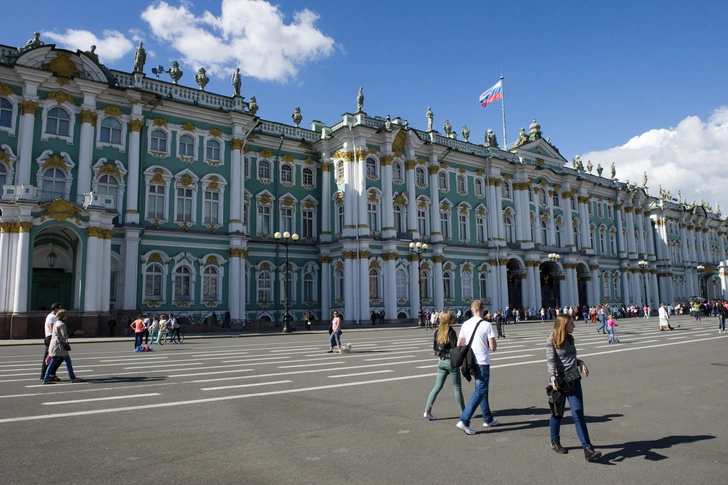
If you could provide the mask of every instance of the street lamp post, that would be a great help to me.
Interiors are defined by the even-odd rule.
[[[287,230],[283,234],[276,232],[273,237],[282,244],[284,245],[285,249],[285,314],[283,320],[283,333],[290,333],[292,330],[290,323],[291,317],[289,313],[290,303],[289,293],[290,287],[289,264],[289,245],[296,242],[299,238],[298,234],[290,234]]]
[[[550,259],[554,266],[554,278],[557,278],[557,275],[558,263],[561,257],[558,253],[552,253],[548,254],[548,256],[549,260]],[[557,308],[560,308],[560,299],[561,298],[557,299],[556,304]],[[559,291],[559,295],[560,297],[560,293]]]
[[[429,246],[425,243],[419,242],[411,242],[409,246],[411,254],[416,255],[417,267],[418,285],[420,305],[419,314],[419,321],[418,326],[424,327],[425,325],[423,320],[424,312],[422,305],[423,298],[422,291],[421,277],[420,268],[420,258],[427,250]]]
[[[705,266],[703,265],[698,265],[696,268],[698,272],[698,289],[699,295],[698,295],[700,298],[704,298],[702,292],[702,278],[705,270]]]
[[[637,263],[643,276],[644,299],[643,307],[645,306],[649,306],[647,299],[647,295],[646,276],[648,270],[649,262],[645,260],[641,260]]]

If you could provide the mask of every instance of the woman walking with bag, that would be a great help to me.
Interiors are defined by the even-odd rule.
[[[65,324],[66,315],[66,311],[61,308],[56,315],[57,321],[53,328],[52,335],[48,350],[48,354],[51,360],[43,380],[43,384],[52,384],[56,382],[51,379],[51,371],[61,359],[65,360],[66,365],[70,381],[75,383],[84,381],[75,375],[73,369],[71,359],[69,353],[71,349],[68,339],[67,328]]]
[[[452,327],[455,318],[452,311],[440,313],[440,323],[438,328],[434,334],[433,349],[435,353],[439,358],[436,382],[429,396],[426,406],[424,417],[432,422],[437,418],[431,414],[431,411],[437,396],[442,389],[448,375],[450,376],[455,394],[456,400],[462,413],[465,407],[461,386],[461,382],[460,369],[451,367],[450,354],[450,350],[457,347],[457,335],[455,331]]]
[[[340,340],[341,330],[341,318],[338,312],[334,310],[330,330],[330,340],[329,338],[330,347],[327,353],[333,353],[333,349],[335,345],[340,348],[341,344]]]
[[[561,409],[563,409],[563,400],[568,399],[577,434],[584,450],[586,460],[591,462],[601,457],[601,452],[595,451],[590,441],[583,409],[583,399],[580,370],[586,378],[589,374],[588,370],[583,361],[577,359],[577,352],[572,334],[574,327],[574,321],[570,316],[562,314],[556,317],[554,324],[554,331],[548,336],[546,345],[547,363],[551,388],[561,394]],[[556,416],[552,415],[550,419],[551,447],[554,451],[560,454],[566,454],[567,450],[561,446],[559,434],[562,416]]]

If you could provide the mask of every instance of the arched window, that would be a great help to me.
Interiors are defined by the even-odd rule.
[[[3,164],[0,164],[0,188],[7,183],[7,170]]]
[[[343,300],[344,296],[344,276],[343,271],[340,270],[335,272],[335,276],[334,280],[335,284],[335,300]]]
[[[446,172],[442,171],[438,172],[438,187],[440,191],[448,191],[448,177]]]
[[[425,171],[423,167],[415,167],[416,184],[420,186],[425,186],[426,184],[426,180]]]
[[[604,300],[610,298],[610,277],[609,273],[604,273],[602,274],[603,280],[603,286]]]
[[[420,276],[419,280],[420,288],[420,294],[424,298],[431,298],[431,294],[429,280],[429,271],[420,271]]]
[[[340,160],[340,161],[337,162],[336,167],[336,179],[339,180],[343,180],[344,178],[344,162]]]
[[[596,237],[595,234],[596,230],[595,226],[590,226],[590,248],[595,249],[595,241]]]
[[[46,133],[61,136],[69,136],[70,118],[69,114],[63,108],[53,108],[48,111],[46,126]]]
[[[607,254],[606,235],[604,230],[600,230],[600,247],[599,249],[602,254]]]
[[[502,198],[506,199],[510,199],[511,197],[511,187],[509,182],[504,180],[501,185],[502,189]]]
[[[258,274],[257,283],[257,303],[266,303],[272,301],[272,297],[271,290],[272,286],[271,277],[271,273],[267,271],[263,271]]]
[[[560,197],[558,191],[554,189],[553,192],[553,206],[556,207],[560,207]]]
[[[50,168],[43,173],[43,191],[56,194],[65,194],[66,178],[65,174],[59,168]]]
[[[122,136],[121,123],[116,118],[110,117],[106,117],[101,121],[100,134],[100,140],[101,142],[119,145],[121,144],[121,134]]]
[[[215,140],[208,140],[206,147],[206,159],[210,160],[219,161],[221,160],[221,146],[219,142]]]
[[[479,291],[480,299],[484,299],[487,298],[487,273],[483,272],[479,274],[479,287],[480,285]]]
[[[549,244],[548,243],[547,233],[548,233],[546,221],[541,220],[540,224],[541,232],[541,244],[545,245]]]
[[[304,302],[312,302],[316,299],[315,295],[314,286],[314,275],[311,273],[306,273],[303,278],[303,298]]]
[[[220,193],[216,190],[205,190],[204,193],[203,216],[203,223],[208,224],[219,224],[220,222],[219,212],[220,204]]]
[[[613,287],[613,291],[612,293],[616,299],[620,299],[621,297],[620,282],[620,276],[619,272],[615,272],[612,279]]]
[[[313,186],[314,184],[314,180],[313,171],[312,169],[308,167],[304,167],[302,171],[302,183],[306,186]]]
[[[151,150],[159,152],[167,152],[167,135],[164,131],[160,130],[153,130],[151,134]]]
[[[271,176],[271,166],[269,161],[265,160],[259,160],[258,165],[258,180],[270,180]]]
[[[444,296],[445,299],[453,299],[452,281],[452,273],[448,271],[443,273]]]
[[[462,297],[463,300],[473,299],[473,288],[472,283],[473,281],[472,274],[468,272],[464,272],[466,273],[462,273],[461,281]]]
[[[380,220],[379,215],[380,211],[379,206],[379,200],[367,200],[367,206],[368,222],[370,231],[380,231],[380,226],[379,222]]]
[[[188,135],[183,135],[180,137],[179,148],[179,155],[183,156],[192,157],[194,156],[194,140],[192,136]]]
[[[604,217],[603,216],[603,206],[602,202],[597,202],[597,216],[600,218]]]
[[[538,229],[537,228],[537,222],[534,214],[532,212],[530,215],[530,226],[529,224],[530,232],[530,240],[535,242],[535,237]]]
[[[191,270],[186,266],[180,266],[175,270],[174,281],[175,285],[174,298],[176,300],[191,300]]]
[[[400,162],[394,162],[392,165],[393,176],[393,180],[397,181],[401,181],[402,179],[402,167]]]
[[[162,299],[162,285],[163,271],[161,265],[157,264],[152,264],[147,267],[145,273],[145,299],[149,300]]]
[[[369,299],[381,299],[381,293],[380,276],[379,271],[375,269],[371,269],[369,272]]]
[[[12,127],[12,120],[13,108],[12,104],[8,100],[4,98],[0,98],[0,126],[8,127]]]
[[[466,191],[466,180],[464,175],[459,174],[457,177],[457,191],[461,193],[465,193]]]
[[[336,206],[337,216],[337,234],[343,234],[345,223],[345,208],[343,203]]]
[[[102,175],[98,181],[98,190],[100,194],[114,197],[115,200],[118,200],[118,196],[119,184],[117,180],[114,176],[110,175]]]
[[[280,174],[281,172],[281,183],[285,183],[292,184],[293,182],[293,167],[289,164],[282,164]]]
[[[571,210],[575,211],[578,210],[577,201],[577,196],[573,195],[570,199]]]
[[[482,243],[487,242],[487,231],[486,229],[487,225],[487,221],[486,216],[483,212],[483,214],[476,214],[476,236],[477,242]]]
[[[575,225],[571,226],[573,227],[573,235],[575,247],[578,250],[582,249],[582,242],[581,242],[579,226],[575,224]]]
[[[406,271],[400,268],[396,273],[396,294],[397,300],[408,300],[408,277]]]
[[[366,159],[366,175],[369,177],[377,177],[377,170],[376,159],[375,161],[372,157]]]
[[[450,215],[450,211],[448,208],[447,210],[441,209],[440,213],[441,229],[442,234],[443,238],[447,239],[451,239],[451,228]]]
[[[218,271],[216,267],[212,266],[209,266],[203,270],[203,301],[216,301],[219,299],[218,284]]]
[[[481,197],[484,195],[483,188],[483,182],[480,178],[476,178],[474,184],[475,182],[475,194],[477,197]]]
[[[164,219],[166,199],[165,198],[165,191],[166,187],[164,184],[150,183],[149,187],[147,207],[147,219]]]
[[[556,246],[558,247],[562,247],[563,241],[563,225],[559,222],[556,226]]]
[[[395,232],[399,233],[406,232],[403,229],[402,219],[403,215],[403,210],[399,205],[395,205],[393,208],[394,224]]]
[[[510,243],[516,242],[515,241],[514,226],[512,216],[510,212],[504,214],[504,221],[506,241]]]
[[[539,198],[540,204],[545,206],[547,203],[546,194],[547,196],[546,191],[544,188],[541,188],[537,191],[539,191]]]

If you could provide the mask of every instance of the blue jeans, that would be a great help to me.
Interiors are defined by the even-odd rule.
[[[135,338],[134,347],[135,349],[140,346],[142,345],[143,337],[143,332],[135,332]]]
[[[461,411],[462,412],[465,407],[461,386],[461,377],[459,368],[452,368],[449,359],[441,360],[438,362],[438,369],[436,382],[428,398],[425,410],[429,412],[431,411],[437,396],[443,387],[448,375],[451,377],[452,385],[455,393],[455,397]]]
[[[608,332],[609,336],[609,342],[616,340],[615,336],[614,327],[607,327]]]
[[[589,446],[591,444],[584,415],[583,406],[583,398],[581,381],[576,381],[574,388],[574,393],[568,397],[569,406],[576,429],[577,434],[583,447]],[[561,419],[557,419],[552,416],[550,418],[550,428],[551,440],[555,440],[560,439],[560,431]]]
[[[76,378],[75,374],[73,370],[70,356],[66,356],[62,357],[52,357],[51,363],[48,366],[46,373],[44,377],[44,382],[49,382],[51,374],[51,369],[57,368],[55,366],[60,364],[61,358],[65,361],[68,374],[70,379],[72,380]]]
[[[484,423],[491,423],[494,419],[489,406],[488,397],[490,370],[490,365],[477,365],[474,367],[475,375],[475,385],[473,394],[464,409],[460,417],[460,421],[466,426],[470,426],[470,421],[478,406],[480,405],[482,412]]]
[[[605,316],[601,315],[599,315],[598,320],[599,318],[600,326],[598,329],[598,332],[604,332],[606,328],[606,320]]]
[[[332,333],[329,340],[330,344],[330,348],[332,348],[337,345],[340,346],[341,344],[340,338],[341,332],[341,330],[340,330],[336,332],[332,332]]]
[[[719,324],[719,330],[725,331],[725,317],[719,314],[718,316]]]

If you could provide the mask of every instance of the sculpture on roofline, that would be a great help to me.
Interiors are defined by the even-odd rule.
[[[432,108],[428,107],[426,115],[428,120],[427,131],[428,132],[432,132],[433,130],[434,114],[431,109]]]
[[[596,170],[599,177],[601,177],[602,176],[603,168],[600,163],[599,165],[598,163]]]
[[[525,132],[525,129],[526,128],[522,127],[518,137],[514,145],[514,147],[518,147],[522,145],[528,141],[528,136]]]
[[[24,46],[17,49],[18,53],[25,52],[44,45],[44,42],[40,40],[40,33],[35,31],[32,39],[28,40]]]
[[[492,129],[489,128],[485,136],[485,145],[486,147],[490,147],[497,148],[498,146],[496,135],[494,134]]]
[[[139,42],[139,44],[135,51],[135,55],[133,72],[138,72],[143,73],[144,66],[146,61],[146,53],[142,42]]]
[[[197,75],[195,75],[195,80],[199,86],[200,90],[204,91],[205,87],[209,83],[209,79],[206,75],[206,71],[204,67],[201,67],[199,70]]]
[[[406,131],[407,130],[409,129],[409,125],[408,120],[404,120],[403,127]]]
[[[452,132],[452,127],[448,120],[447,119],[444,125],[443,124],[443,129],[445,133],[445,134],[448,138]]]
[[[461,132],[466,143],[467,141],[468,143],[470,132],[470,131],[465,124]]]
[[[95,61],[97,63],[99,63],[99,59],[97,54],[95,53],[96,47],[97,49],[96,45],[92,45],[89,51],[85,51],[84,54]]]
[[[616,170],[614,162],[612,162],[610,170],[611,174],[611,178],[613,181],[616,177]]]
[[[384,126],[386,131],[391,131],[392,129],[392,124],[390,115],[387,115]]]
[[[593,165],[590,160],[588,160],[586,166],[586,168],[589,174],[591,174],[593,169]]]
[[[303,118],[302,117],[301,111],[299,107],[296,107],[292,115],[292,119],[296,127],[298,128]]]
[[[573,167],[575,170],[579,171],[583,171],[584,169],[583,164],[579,156],[580,155],[576,155],[572,161]]]
[[[183,75],[183,71],[180,70],[178,61],[173,61],[172,66],[168,71],[169,74],[172,79],[174,84],[177,85],[179,80],[180,80]]]
[[[678,190],[678,194],[677,192],[678,198],[678,202],[681,203],[683,202],[681,194],[681,190]]]
[[[363,106],[364,102],[363,87],[360,87],[358,92],[357,99],[357,110],[356,108],[355,114],[361,113],[362,111]]]
[[[242,81],[240,73],[240,68],[236,68],[236,71],[233,73],[231,81],[234,89],[233,97],[239,97],[241,92]]]
[[[255,116],[257,112],[259,107],[258,108],[256,97],[252,96],[249,103],[248,104],[248,112],[253,116]]]
[[[647,185],[648,176],[646,170],[643,174],[642,185],[642,186],[644,189]]]

